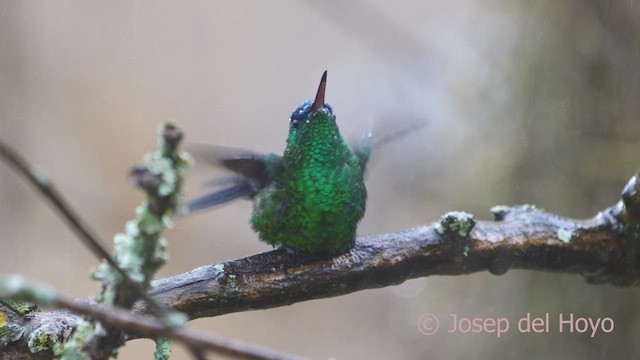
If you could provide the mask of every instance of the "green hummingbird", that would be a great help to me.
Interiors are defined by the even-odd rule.
[[[399,135],[392,134],[376,141],[367,133],[357,146],[350,147],[340,134],[332,106],[325,103],[327,71],[322,76],[314,101],[307,101],[294,110],[290,118],[286,148],[283,155],[257,153],[220,147],[212,148],[216,156],[213,162],[234,173],[232,176],[215,181],[215,185],[227,185],[222,189],[199,198],[187,204],[189,213],[245,197],[253,200],[253,211],[250,222],[262,241],[275,246],[282,245],[308,254],[333,256],[349,251],[355,243],[357,225],[364,215],[367,195],[364,180],[365,169],[373,147]]]

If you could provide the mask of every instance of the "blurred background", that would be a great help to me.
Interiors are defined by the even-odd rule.
[[[489,219],[491,205],[530,203],[567,217],[587,218],[617,201],[623,185],[640,166],[640,47],[640,3],[636,1],[353,1],[282,1],[276,2],[143,1],[125,2],[65,1],[0,1],[0,136],[30,160],[46,170],[69,201],[109,244],[113,235],[121,230],[142,197],[128,184],[127,170],[155,145],[157,125],[170,119],[184,128],[187,141],[230,145],[270,152],[283,151],[290,112],[314,94],[322,71],[329,69],[327,101],[333,105],[344,137],[355,137],[373,129],[392,129],[420,118],[429,122],[428,127],[374,153],[368,176],[369,201],[366,215],[359,228],[361,234],[395,231],[434,221],[449,210],[471,211],[479,219]],[[191,326],[233,338],[316,359],[482,359],[637,358],[640,348],[636,335],[640,330],[639,290],[587,285],[579,276],[513,270],[499,277],[485,272],[467,276],[422,278],[396,286],[274,309],[241,313],[194,321]],[[0,164],[0,273],[24,273],[76,297],[90,297],[98,287],[87,275],[98,263],[45,202],[5,164]],[[158,276],[170,276],[207,264],[269,250],[249,228],[250,202],[237,202],[217,210],[182,220],[168,234],[171,258]],[[508,317],[513,323],[528,312],[540,317],[549,312],[553,322],[550,334],[521,334],[513,330],[497,339],[495,334],[421,334],[416,326],[421,314],[433,313],[446,323],[450,313],[468,317]],[[559,313],[588,317],[611,317],[616,325],[612,334],[558,333],[553,326]],[[153,342],[140,339],[126,344],[119,359],[151,358]],[[202,181],[219,173],[205,165],[195,167],[187,189],[190,199],[203,193]],[[186,351],[176,345],[173,359],[188,359]]]

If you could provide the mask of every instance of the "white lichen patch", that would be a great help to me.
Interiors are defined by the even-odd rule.
[[[557,238],[565,243],[569,243],[570,242],[573,235],[572,231],[568,230],[564,228],[560,228],[559,230],[558,228],[557,235],[556,233]]]

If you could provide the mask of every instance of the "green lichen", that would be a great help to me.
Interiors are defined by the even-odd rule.
[[[25,331],[24,327],[10,321],[4,325],[0,327],[0,350],[1,350],[11,343],[19,340],[24,335]],[[3,353],[0,351],[0,355]]]
[[[2,359],[2,352],[1,350],[10,344],[14,343],[22,338],[26,331],[26,329],[23,325],[23,316],[37,309],[36,305],[27,301],[18,301],[4,297],[0,306],[0,359]]]
[[[11,299],[5,298],[1,300],[3,300],[4,305],[8,306],[12,309],[11,313],[16,313],[20,315],[26,315],[34,311],[38,310],[38,306],[34,302],[22,300],[19,301]],[[1,309],[4,306],[0,306]]]
[[[34,303],[30,302],[22,302],[18,305],[14,306],[14,309],[21,315],[25,315],[36,310],[38,306]]]
[[[156,347],[156,349],[154,353],[154,360],[168,360],[171,354],[172,350],[171,344],[170,340],[163,338],[157,338],[159,339],[155,339]]]
[[[441,217],[440,222],[436,225],[436,230],[439,234],[444,235],[448,233],[455,233],[462,237],[468,237],[476,222],[474,218],[471,214],[464,212],[449,212]]]
[[[564,242],[564,243],[568,243],[570,242],[573,235],[572,231],[563,228],[559,228],[557,232],[557,238]]]
[[[215,264],[217,265],[213,265],[213,268],[217,271],[221,273],[224,273],[225,269],[225,268],[224,264]]]
[[[59,334],[55,328],[51,328],[47,326],[42,326],[34,331],[29,335],[28,342],[28,346],[31,352],[35,353],[47,351],[54,353],[54,355],[58,355],[62,352],[63,346],[59,337]]]
[[[61,360],[89,360],[90,356],[83,351],[87,343],[93,338],[95,330],[93,324],[85,320],[80,319],[76,324],[75,330],[73,336],[65,343],[61,352]]]
[[[150,173],[162,180],[158,187],[158,195],[163,196],[168,196],[175,190],[178,183],[179,177],[176,173],[173,167],[173,162],[171,158],[163,157],[159,152],[155,152],[145,157],[145,164]]]
[[[163,230],[172,226],[169,214],[175,213],[170,204],[180,204],[182,195],[179,187],[186,172],[189,162],[168,150],[162,135],[161,143],[156,151],[145,156],[144,168],[154,179],[154,184],[143,189],[148,197],[135,210],[135,219],[126,223],[124,233],[118,234],[114,237],[114,255],[121,267],[125,269],[133,280],[146,286],[155,272],[168,258],[168,248],[166,240],[162,236]],[[94,277],[103,280],[106,286],[101,298],[109,304],[116,298],[115,293],[120,291],[118,286],[112,286],[120,283],[120,278],[117,273],[104,264]],[[170,196],[174,196],[175,200],[170,202],[164,213],[158,213],[157,202]],[[160,128],[161,135],[166,128]],[[112,280],[105,283],[104,280]]]
[[[161,218],[160,218],[154,213],[149,209],[149,205],[146,201],[141,206],[136,207],[136,217],[138,230],[144,234],[149,235],[153,235],[163,231],[164,225]]]
[[[133,237],[139,236],[140,232],[139,229],[138,224],[139,223],[134,220],[130,220],[132,221],[128,221],[125,225],[125,234],[130,236]]]
[[[64,340],[74,329],[74,325],[66,321],[53,321],[44,323],[39,327],[33,330],[28,336],[27,343],[29,348],[32,353],[45,352],[50,352],[57,356],[63,354],[65,345]]]
[[[183,196],[181,186],[190,163],[189,155],[177,152],[177,147],[182,137],[181,131],[173,125],[168,124],[158,128],[159,142],[156,150],[146,155],[144,164],[135,167],[131,174],[135,184],[147,197],[135,210],[135,219],[125,223],[124,232],[115,236],[113,255],[114,259],[133,281],[147,289],[156,271],[168,258],[168,247],[166,239],[161,235],[164,230],[172,226],[171,218],[182,205]],[[117,306],[129,309],[140,296],[122,282],[121,275],[104,261],[92,276],[102,282],[102,290],[96,299],[104,306]],[[84,322],[74,334],[66,346],[63,359],[72,360],[88,358],[83,350],[97,332],[106,330],[91,322]],[[163,321],[169,326],[178,326],[184,324],[188,319],[181,313],[169,312],[163,316]],[[158,356],[169,355],[166,343],[159,346]],[[105,325],[107,332],[114,330]]]

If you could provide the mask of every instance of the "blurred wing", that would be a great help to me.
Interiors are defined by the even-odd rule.
[[[267,182],[269,174],[265,155],[253,154],[247,154],[240,157],[230,158],[222,160],[223,166],[241,176],[257,182],[261,184]]]
[[[251,198],[271,181],[270,177],[273,176],[273,169],[280,166],[281,157],[273,154],[260,154],[247,150],[236,148],[198,143],[192,143],[185,146],[186,150],[198,159],[201,159],[215,166],[219,166],[236,174],[224,177],[207,182],[210,185],[226,187],[198,198],[187,204],[189,213],[226,203],[239,198]]]
[[[359,158],[361,163],[366,164],[370,156],[373,149],[376,149],[402,138],[409,135],[414,132],[419,130],[427,125],[426,120],[414,120],[407,125],[388,131],[376,131],[375,134],[371,132],[367,133],[358,141],[352,146],[355,155]]]
[[[245,149],[199,143],[190,143],[185,146],[186,151],[193,155],[197,159],[201,159],[212,165],[222,167],[250,180],[261,183],[266,182],[268,175],[267,161],[268,155],[260,154]]]
[[[187,204],[188,213],[190,213],[223,204],[242,197],[249,197],[255,192],[247,182],[240,182],[236,184],[215,192],[204,195],[192,201]]]
[[[361,165],[364,166],[366,165],[370,157],[373,143],[373,138],[371,133],[366,133],[360,140],[355,143],[352,147],[354,153],[358,158]]]
[[[371,143],[371,148],[379,148],[385,145],[395,141],[409,135],[414,132],[419,130],[427,125],[427,122],[424,120],[415,120],[417,121],[412,121],[408,124],[404,126],[394,129],[390,131],[383,131],[376,135],[372,136]]]

